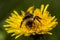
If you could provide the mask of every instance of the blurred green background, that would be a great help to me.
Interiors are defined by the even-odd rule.
[[[2,25],[4,24],[4,21],[7,17],[8,19],[8,15],[9,16],[12,11],[13,13],[13,10],[16,10],[20,15],[20,11],[23,10],[26,12],[26,11],[29,7],[34,5],[36,7],[40,7],[41,4],[47,5],[45,4],[50,4],[49,8],[48,6],[48,11],[53,15],[51,16],[55,15],[58,20],[57,21],[59,22],[57,26],[55,26],[57,27],[50,31],[54,34],[50,36],[51,35],[46,35],[44,36],[46,40],[60,40],[60,24],[59,26],[60,22],[60,0],[0,0],[0,40],[31,40],[31,38],[30,37],[26,37],[22,36],[16,39],[14,39],[14,37],[9,36],[12,34],[8,34],[4,29]]]

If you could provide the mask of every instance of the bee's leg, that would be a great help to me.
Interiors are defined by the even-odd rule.
[[[20,29],[22,25],[24,21],[24,20],[23,20],[20,25]]]
[[[42,19],[40,17],[36,16],[35,16],[33,21],[36,19],[41,23],[39,19]]]

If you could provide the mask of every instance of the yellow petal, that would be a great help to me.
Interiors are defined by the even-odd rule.
[[[33,12],[34,6],[30,7],[29,7],[27,11],[28,12],[32,14]]]
[[[21,10],[22,16],[25,16],[25,12]]]
[[[44,5],[42,3],[40,10],[41,8],[41,13],[43,13],[44,7]]]
[[[14,10],[13,12],[16,14],[14,15],[18,15],[18,12]]]
[[[14,32],[11,36],[12,37],[16,35]]]
[[[14,38],[17,39],[20,35],[21,37],[22,33],[18,35]]]
[[[41,14],[40,9],[36,8],[33,15],[35,16],[33,17],[37,16],[41,18],[42,18],[42,12]]]
[[[50,4],[47,4],[44,9],[43,14],[44,14],[47,9],[49,5]]]

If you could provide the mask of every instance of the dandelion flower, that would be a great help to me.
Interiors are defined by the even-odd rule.
[[[6,24],[3,25],[5,27],[5,29],[8,33],[14,33],[11,36],[16,36],[15,39],[18,38],[20,36],[24,35],[24,36],[36,35],[36,34],[39,34],[40,35],[40,34],[49,34],[49,35],[52,35],[52,33],[49,31],[52,30],[53,28],[55,28],[58,23],[57,21],[57,18],[55,18],[55,16],[51,16],[51,14],[49,13],[49,11],[47,11],[47,8],[48,8],[49,4],[48,4],[45,6],[42,4],[40,8],[37,8],[34,10],[34,6],[32,6],[27,9],[27,12],[25,12],[21,10],[21,15],[18,14],[18,12],[14,10],[13,12],[11,13],[11,16],[9,16],[10,17],[5,20]],[[29,13],[29,14],[32,14],[33,16],[32,18],[27,18],[26,20],[24,20],[24,22],[22,23],[22,25],[21,25],[21,23],[26,15],[26,13],[28,14]],[[38,16],[39,18],[42,18],[37,20],[36,18],[32,24],[32,26],[30,25],[31,23],[30,24],[28,23],[27,22],[29,21],[30,22],[34,17]],[[20,27],[20,25],[22,26]],[[41,21],[39,22],[39,21]],[[39,20],[39,21],[38,21]],[[30,25],[30,26],[29,26]],[[30,26],[31,26],[31,27]]]

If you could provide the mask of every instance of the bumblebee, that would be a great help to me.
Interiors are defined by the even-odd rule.
[[[34,21],[35,19],[41,23],[39,19],[43,19],[37,16],[33,17],[33,14],[30,14],[28,11],[25,15],[25,16],[22,21],[20,27],[21,27],[24,21],[27,20],[26,25],[28,25],[31,29],[33,22],[34,24]],[[31,36],[34,40],[41,39],[45,40],[44,35],[40,34],[42,35],[35,34],[37,35],[31,35],[30,38]]]
[[[24,17],[22,22],[21,23],[20,27],[21,27],[24,21],[27,20],[29,21],[26,22],[26,26],[27,25],[30,27],[32,27],[32,25],[35,19],[36,19],[41,23],[39,20],[40,18],[41,20],[41,18],[37,16],[33,17],[33,14],[30,14],[28,11],[25,15],[25,17]]]

